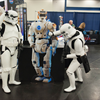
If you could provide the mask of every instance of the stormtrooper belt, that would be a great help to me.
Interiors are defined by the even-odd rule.
[[[2,41],[1,44],[7,46],[17,46],[18,44],[18,42],[10,42]]]

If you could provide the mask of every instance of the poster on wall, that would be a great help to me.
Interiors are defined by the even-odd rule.
[[[26,41],[27,41],[28,36],[27,35],[27,8],[23,7],[21,8],[16,9],[18,13],[18,24],[20,25],[22,36],[23,34],[23,40]]]
[[[14,0],[16,5],[19,5],[24,3],[24,0]]]
[[[15,10],[16,6],[15,5],[15,0],[7,0],[8,8],[8,10]]]
[[[23,21],[24,33],[24,41],[27,41],[27,36],[28,38],[27,33],[27,8],[23,8]]]

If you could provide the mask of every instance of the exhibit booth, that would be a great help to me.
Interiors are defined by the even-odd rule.
[[[1,84],[5,84],[0,87],[5,91],[2,91],[8,94],[11,93],[10,95],[6,95],[1,93],[1,100],[3,96],[4,99],[15,100],[15,99],[19,100],[28,100],[26,99],[33,100],[80,100],[85,98],[87,100],[95,100],[96,97],[100,99],[99,92],[100,87],[99,86],[99,76],[100,70],[99,72],[100,52],[100,12],[88,12],[91,10],[96,11],[100,11],[100,8],[96,7],[90,8],[88,7],[67,7],[67,0],[64,0],[64,7],[63,11],[59,11],[61,4],[55,6],[58,1],[62,2],[62,0],[47,0],[49,1],[43,0],[44,2],[48,3],[47,8],[51,7],[50,10],[46,9],[42,9],[42,7],[46,4],[41,2],[42,0],[3,0],[0,1],[0,6],[4,8],[5,11],[12,10],[17,11],[14,13],[16,16],[11,15],[7,12],[4,13],[4,17],[11,18],[13,23],[14,18],[18,18],[14,24],[7,21],[3,19],[2,21],[4,30],[3,31],[2,38],[3,44],[2,42],[1,53],[2,63],[0,66],[3,68],[0,68],[0,79],[2,79]],[[81,22],[85,22],[86,26],[83,32],[74,29],[79,26]],[[11,37],[7,34],[8,38],[3,38],[5,33],[11,33]],[[69,24],[69,20],[72,20],[75,27],[73,27]],[[33,17],[32,14],[33,12],[38,14],[33,14],[34,16],[38,15],[36,19],[30,19]],[[33,3],[37,3],[33,6],[37,6],[37,8],[31,8]],[[69,4],[75,1],[73,0],[69,0]],[[8,64],[7,69],[4,65]],[[80,2],[82,0],[74,0]],[[55,8],[59,10],[51,10]],[[13,74],[13,69],[16,69]],[[4,31],[8,28],[7,32],[6,32]],[[7,85],[10,84],[8,89]],[[89,10],[87,13],[85,10]],[[17,75],[15,74],[17,69]],[[14,81],[16,77],[17,81]],[[10,59],[5,59],[8,57]],[[82,62],[84,64],[81,66]],[[9,76],[14,76],[13,78]],[[82,13],[81,10],[84,10]],[[79,12],[76,10],[80,10]],[[8,25],[8,27],[4,27]],[[14,36],[12,34],[15,33]],[[13,59],[11,58],[16,57]],[[12,86],[17,85],[19,86]],[[98,1],[100,0],[95,0]],[[81,71],[82,68],[82,73]],[[74,2],[73,5],[74,6]]]

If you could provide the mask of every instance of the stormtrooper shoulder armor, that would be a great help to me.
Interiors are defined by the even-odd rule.
[[[84,49],[84,45],[81,39],[75,39],[77,40],[73,41],[72,46],[72,48],[74,48],[76,55],[83,56],[85,54]]]
[[[80,45],[82,48],[84,44],[82,40],[83,39],[78,38],[80,39],[76,39],[72,40],[72,44],[71,45],[72,49],[75,49],[75,47],[78,48],[76,47]],[[76,41],[76,45],[75,43]],[[79,43],[78,44],[78,42],[79,42]]]

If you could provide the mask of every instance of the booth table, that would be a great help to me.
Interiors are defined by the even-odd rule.
[[[30,82],[34,80],[34,76],[36,76],[36,73],[31,61],[32,53],[32,48],[31,48],[28,46],[23,46],[23,50],[21,52],[20,56],[18,60],[19,75],[19,78],[22,83],[23,82]],[[61,56],[63,48],[57,48],[55,56],[52,56],[52,60],[51,73],[52,80],[55,82],[62,82],[64,79],[64,64],[62,64],[60,60],[61,60]],[[45,55],[41,54],[40,55],[40,59],[41,57],[40,61],[40,65],[44,65],[43,64],[42,60],[43,62],[43,56]]]

